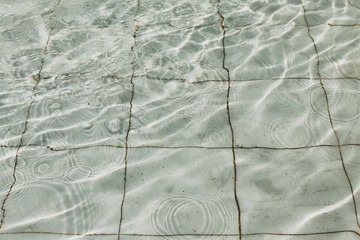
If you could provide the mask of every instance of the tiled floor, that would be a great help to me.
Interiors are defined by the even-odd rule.
[[[134,0],[114,1],[31,0],[26,2],[4,1],[0,7],[0,166],[1,240],[39,239],[144,240],[166,239],[287,240],[360,239],[358,214],[360,181],[359,167],[360,145],[358,124],[360,120],[360,2],[356,0],[323,0],[319,1],[297,0],[253,1],[217,0]]]

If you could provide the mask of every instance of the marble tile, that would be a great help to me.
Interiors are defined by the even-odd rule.
[[[90,75],[83,76],[66,77],[57,77],[41,80],[36,90],[37,94],[35,100],[30,109],[30,116],[28,120],[28,127],[23,140],[23,144],[35,144],[54,147],[63,147],[67,148],[72,147],[86,146],[103,144],[120,145],[124,145],[126,132],[127,132],[131,93],[131,85],[129,79],[118,79],[110,77],[94,78]]]
[[[19,165],[15,171],[18,178],[6,203],[6,217],[2,230],[8,232],[45,232],[74,233],[79,234],[97,232],[117,232],[121,202],[123,195],[124,167],[124,150],[113,148],[97,148],[55,152],[45,148],[23,147],[19,153]]]
[[[0,134],[1,136],[0,145],[8,145],[19,146],[21,137],[25,127],[25,121],[27,117],[27,111],[29,106],[32,101],[33,91],[33,87],[36,83],[34,79],[30,78],[16,78],[14,79],[1,79],[2,86],[0,89]]]
[[[356,231],[358,227],[355,220],[354,207],[351,196],[351,192],[343,169],[337,147],[328,147],[285,151],[257,149],[253,150],[237,150],[237,192],[242,213],[242,225],[243,233],[265,232],[284,233],[301,233],[352,230]]]
[[[136,54],[135,65],[135,75],[148,75],[154,78],[167,78],[186,79],[190,81],[209,80],[227,80],[227,74],[222,65],[223,52],[222,45],[222,33],[219,20],[218,26],[207,26],[191,29],[178,29],[174,27],[163,25],[142,27],[141,22],[136,37],[136,46],[134,50]]]
[[[216,147],[231,147],[231,134],[227,116],[226,103],[227,86],[226,82],[212,82],[197,84],[190,84],[186,82],[178,81],[161,81],[143,78],[136,78],[134,81],[134,94],[132,114],[132,123],[129,138],[130,144],[136,146],[144,145],[159,146],[193,146]]]
[[[235,144],[242,146],[258,146],[283,148],[292,147],[298,147],[325,144],[337,144],[336,138],[332,131],[330,123],[327,117],[319,114],[327,110],[325,98],[321,87],[319,81],[303,79],[299,80],[290,80],[268,81],[269,80],[245,82],[247,81],[233,82],[231,87],[230,104],[230,111],[231,119],[234,131]]]
[[[267,79],[298,77],[317,77],[316,66],[316,56],[312,41],[307,35],[307,29],[303,27],[296,27],[290,24],[276,26],[261,26],[237,28],[227,30],[225,39],[226,53],[225,65],[230,71],[231,80]]]
[[[129,160],[127,179],[127,190],[123,220],[122,232],[127,233],[161,234],[214,233],[220,233],[224,234],[237,233],[237,212],[234,199],[232,155],[230,150],[179,149],[131,149],[129,153]],[[193,237],[183,239],[194,239]]]

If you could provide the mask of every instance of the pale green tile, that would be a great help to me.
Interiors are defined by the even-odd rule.
[[[37,148],[23,147],[18,155],[23,161],[23,166],[17,168],[16,175],[18,179],[6,204],[6,217],[2,230],[8,232],[12,231],[23,232],[46,232],[75,233],[79,234],[97,232],[116,232],[120,213],[120,207],[123,194],[124,168],[124,150],[115,148],[97,148],[55,152],[45,148]]]
[[[36,90],[37,94],[35,100],[30,109],[30,116],[28,120],[28,127],[23,140],[23,144],[36,144],[55,147],[66,147],[83,146],[103,144],[122,145],[125,141],[125,137],[128,126],[128,121],[131,93],[131,85],[129,79],[118,79],[110,77],[94,78],[88,75],[83,76],[68,77],[58,77],[41,80]]]
[[[254,150],[237,150],[237,192],[242,213],[243,222],[242,227],[244,233],[265,232],[288,233],[327,232],[325,231],[358,230],[354,214],[354,207],[351,197],[351,192],[341,162],[337,147],[328,147],[326,148],[318,148],[295,150],[287,150],[283,151],[258,149]]]
[[[231,87],[230,104],[230,111],[231,119],[234,130],[235,144],[242,146],[287,147],[298,147],[322,144],[337,144],[335,136],[332,131],[330,123],[326,115],[322,114],[327,108],[324,94],[320,85],[319,81],[315,80],[299,79],[301,80],[287,80],[271,81],[269,80],[244,82],[233,82]]]

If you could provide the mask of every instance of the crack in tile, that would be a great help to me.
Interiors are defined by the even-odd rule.
[[[301,5],[303,10],[304,18],[304,20],[307,26],[307,31],[308,35],[312,42],[316,55],[317,62],[316,65],[317,72],[319,79],[320,84],[323,91],[326,102],[327,111],[330,124],[333,132],[336,138],[338,149],[343,170],[347,179],[349,187],[350,187],[354,209],[355,216],[358,227],[360,228],[360,225],[357,212],[357,208],[354,193],[353,187],[349,176],[347,172],[344,160],[342,153],[341,145],[338,134],[337,133],[334,126],[332,119],[327,92],[322,80],[320,69],[320,61],[318,49],[315,41],[311,34],[310,28],[306,17],[306,9],[303,3],[303,0],[300,0]]]

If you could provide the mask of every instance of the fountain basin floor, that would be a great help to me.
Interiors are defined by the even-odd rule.
[[[1,206],[0,240],[60,240],[64,239],[99,240],[153,240],[157,239],[200,240],[295,240],[360,239],[360,127],[360,0],[261,0],[257,1],[213,0],[101,0],[45,0],[13,1],[3,0],[0,9],[0,202]]]

